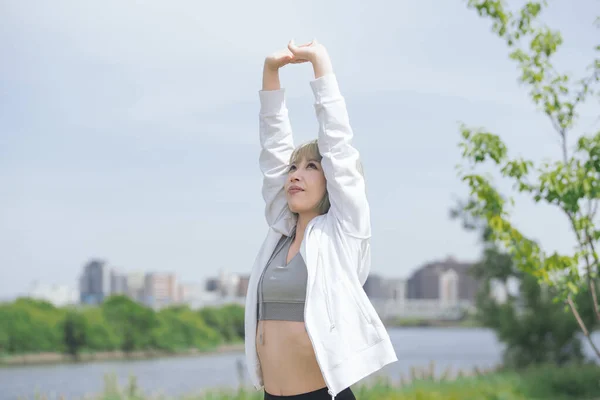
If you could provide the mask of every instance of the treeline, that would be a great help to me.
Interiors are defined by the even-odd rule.
[[[120,351],[128,352],[139,351],[163,351],[174,352],[193,349],[204,350],[212,349],[222,344],[243,341],[244,333],[244,310],[242,306],[235,304],[191,310],[188,306],[174,306],[155,311],[124,296],[111,296],[98,306],[56,307],[49,302],[26,298],[20,298],[11,303],[0,303],[0,354],[16,354],[50,352],[66,353],[76,356],[81,352]]]

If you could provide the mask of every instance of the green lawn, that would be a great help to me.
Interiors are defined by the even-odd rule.
[[[576,366],[560,368],[549,366],[519,371],[496,372],[483,375],[459,378],[451,380],[420,379],[401,386],[383,378],[367,384],[356,384],[352,389],[358,400],[382,399],[399,400],[543,400],[600,400],[600,366]],[[115,377],[107,377],[105,391],[94,400],[148,400],[152,399],[213,400],[229,399],[244,400],[248,399],[262,400],[262,392],[247,388],[233,389],[216,388],[199,394],[178,397],[152,396],[143,392],[132,379],[127,387],[117,387]]]

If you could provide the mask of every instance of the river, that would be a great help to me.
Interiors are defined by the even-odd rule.
[[[204,389],[220,387],[233,388],[240,384],[250,386],[244,366],[242,383],[238,374],[237,363],[244,360],[243,351],[187,357],[161,358],[146,360],[92,362],[83,364],[67,364],[0,368],[0,399],[33,399],[36,392],[45,395],[47,400],[62,399],[68,400],[102,392],[105,374],[115,373],[122,385],[126,383],[130,375],[135,376],[140,387],[148,394],[180,395],[197,393]],[[427,367],[432,361],[439,375],[444,369],[471,371],[475,368],[490,368],[501,362],[502,347],[491,330],[474,328],[388,328],[389,333],[399,359],[400,360],[385,367],[377,373],[365,378],[363,382],[383,375],[397,383],[402,375],[408,376],[412,367]],[[591,354],[591,348],[586,346],[586,353]]]

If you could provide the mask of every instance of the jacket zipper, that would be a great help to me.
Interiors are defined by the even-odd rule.
[[[325,293],[325,295],[326,309],[330,326],[329,329],[332,330],[335,328],[335,323],[334,325],[332,314],[329,297],[329,287],[327,284],[327,280],[323,271],[321,274],[321,278]],[[321,253],[319,249],[318,257],[321,262],[321,266],[323,265]]]

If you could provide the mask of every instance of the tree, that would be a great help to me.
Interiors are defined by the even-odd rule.
[[[87,329],[85,317],[79,312],[73,310],[69,310],[65,317],[62,325],[64,333],[64,341],[67,353],[73,357],[76,359],[80,351],[86,343],[86,335]]]
[[[152,309],[147,308],[123,295],[114,295],[105,300],[102,306],[103,313],[106,319],[119,337],[121,350],[127,353],[135,350],[148,348],[152,342],[152,338],[149,334],[156,324],[156,315]]]
[[[538,281],[535,277],[516,268],[511,255],[501,251],[493,240],[490,228],[481,220],[477,221],[463,211],[464,207],[460,205],[451,212],[451,217],[461,219],[466,229],[476,231],[480,234],[483,247],[481,259],[473,265],[471,272],[481,284],[476,297],[476,318],[486,327],[494,330],[498,338],[505,346],[503,357],[503,365],[510,367],[525,367],[531,364],[540,364],[549,363],[561,365],[571,362],[578,362],[584,359],[581,342],[577,335],[579,328],[577,323],[569,314],[564,312],[563,307],[552,299],[553,293],[556,289]],[[585,289],[573,299],[578,306],[588,304]],[[593,321],[593,313],[591,309],[586,309],[581,314],[585,322]],[[494,295],[498,289],[506,295],[502,298]]]
[[[558,72],[551,62],[562,42],[561,33],[538,23],[539,17],[547,1],[529,1],[516,13],[509,12],[501,0],[468,0],[468,6],[480,15],[493,21],[493,32],[505,41],[511,50],[510,58],[517,62],[521,72],[520,81],[528,87],[531,99],[550,120],[561,141],[563,159],[534,166],[533,162],[522,158],[510,158],[506,147],[499,136],[480,128],[461,127],[462,139],[460,143],[464,164],[459,167],[459,176],[468,184],[473,201],[464,209],[474,216],[484,219],[489,227],[491,239],[509,253],[517,268],[535,277],[538,281],[551,286],[554,300],[563,304],[571,311],[580,328],[600,359],[600,351],[591,338],[589,330],[594,327],[584,321],[574,300],[581,287],[587,287],[588,303],[595,317],[593,324],[600,323],[600,313],[597,295],[599,288],[600,259],[596,249],[600,231],[594,221],[600,197],[600,131],[579,137],[574,151],[570,153],[567,143],[577,119],[577,110],[594,93],[593,89],[600,79],[600,56],[591,62],[587,76],[576,81],[568,74]],[[508,208],[515,200],[503,196],[497,191],[490,178],[476,173],[475,167],[488,161],[497,167],[502,176],[512,180],[516,191],[529,195],[536,202],[543,202],[559,208],[569,221],[578,246],[572,254],[544,251],[540,244],[530,239],[512,224]],[[594,49],[600,52],[600,44]]]

